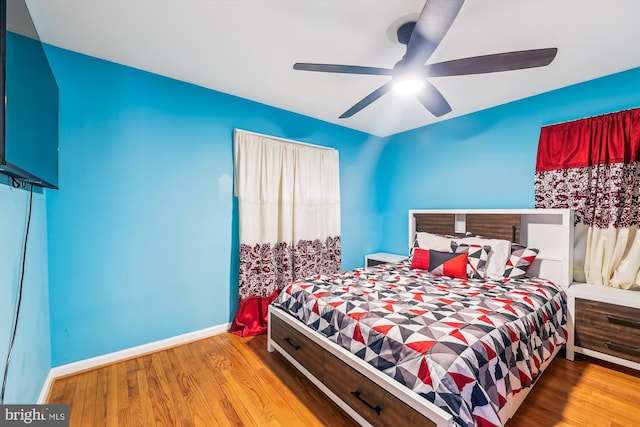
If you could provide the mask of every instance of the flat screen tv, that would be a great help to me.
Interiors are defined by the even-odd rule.
[[[0,0],[1,17],[0,22],[1,78],[1,94],[3,99],[0,122],[0,172],[13,178],[47,188],[58,188],[58,117],[59,101],[57,84],[27,7],[25,0]]]

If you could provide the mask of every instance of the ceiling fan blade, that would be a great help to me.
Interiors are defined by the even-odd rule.
[[[442,94],[438,90],[437,88],[427,81],[425,81],[425,85],[416,96],[423,106],[436,117],[439,117],[452,111],[450,106]]]
[[[427,0],[420,14],[410,38],[407,44],[407,51],[404,58],[405,62],[412,66],[419,66],[423,65],[436,49],[448,31],[463,5],[465,0]]]
[[[378,75],[391,75],[393,70],[384,68],[361,66],[344,65],[334,64],[299,63],[295,63],[293,66],[294,70],[314,71],[323,72],[353,74]]]
[[[347,118],[353,116],[353,115],[369,105],[376,100],[391,90],[391,82],[389,82],[372,92],[354,105],[341,115],[339,118]]]
[[[557,48],[547,48],[501,53],[472,57],[426,65],[423,72],[425,77],[455,76],[524,69],[545,66],[551,63],[557,54]]]

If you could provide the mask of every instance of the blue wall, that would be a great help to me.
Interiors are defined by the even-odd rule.
[[[21,309],[15,343],[10,365],[4,403],[32,403],[36,402],[51,365],[51,359],[47,265],[47,227],[45,207],[45,193],[35,190],[33,196],[32,214],[27,249]],[[4,372],[14,315],[17,303],[24,241],[28,214],[29,190],[11,188],[0,175],[0,267],[0,383]]]
[[[408,209],[469,208],[530,208],[534,206],[534,174],[540,128],[546,125],[640,106],[640,67],[636,69],[583,83],[400,134],[389,138],[382,155],[389,166],[380,168],[376,187],[379,193],[377,211],[381,213],[383,228],[383,245],[378,249],[390,252],[407,253]]]
[[[368,135],[228,95],[60,49],[48,48],[48,54],[60,88],[60,190],[48,194],[49,247],[52,355],[55,366],[226,323],[233,319],[237,303],[237,244],[233,232],[236,226],[232,193],[232,129],[237,128],[339,148],[341,158],[343,254],[344,269],[362,265],[362,254],[380,246],[381,235],[372,188],[381,141]]]

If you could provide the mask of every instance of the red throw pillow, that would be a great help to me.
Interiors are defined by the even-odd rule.
[[[427,270],[429,266],[429,250],[419,248],[415,248],[413,252],[411,267],[413,269],[423,269]]]
[[[417,248],[414,251],[411,268],[426,269],[435,276],[446,276],[464,279],[468,278],[467,277],[468,252],[460,253],[443,252],[432,250],[428,250]]]

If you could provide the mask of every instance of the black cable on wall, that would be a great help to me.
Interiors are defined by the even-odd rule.
[[[30,184],[29,204],[25,236],[23,244],[22,255],[20,278],[18,286],[18,297],[11,330],[9,346],[5,365],[1,391],[0,394],[0,404],[4,403],[9,367],[14,347],[16,337],[21,305],[22,301],[25,270],[28,238],[32,211],[33,191],[33,184]]]

